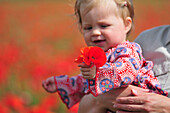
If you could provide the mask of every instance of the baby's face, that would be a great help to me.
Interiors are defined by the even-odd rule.
[[[83,13],[83,11],[84,10],[80,10],[82,21],[82,29],[85,41],[88,46],[96,46],[100,47],[105,51],[125,41],[126,39],[126,35],[128,31],[125,24],[124,23],[123,19],[119,16],[117,7],[114,1],[108,4],[108,6],[101,5],[99,4],[95,6],[89,11],[87,13]],[[82,9],[84,8],[84,5],[82,5],[81,8]]]

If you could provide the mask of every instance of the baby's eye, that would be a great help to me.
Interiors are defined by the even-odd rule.
[[[89,27],[85,27],[82,29],[87,30],[91,30],[92,28],[90,25]]]
[[[104,24],[99,26],[102,28],[106,28],[110,26],[111,25],[109,25]]]

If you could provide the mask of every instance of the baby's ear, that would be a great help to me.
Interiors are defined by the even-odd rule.
[[[132,21],[131,17],[126,17],[125,22],[124,21],[125,25],[126,32],[127,34],[130,30],[132,26]]]

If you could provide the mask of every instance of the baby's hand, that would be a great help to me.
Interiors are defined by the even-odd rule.
[[[54,79],[54,77],[50,77],[45,80],[43,80],[42,85],[45,90],[50,93],[53,93],[57,91]]]
[[[87,79],[91,79],[95,78],[96,74],[96,66],[94,65],[91,67],[92,64],[89,66],[84,63],[80,63],[82,64],[78,64],[78,67],[80,67],[81,74],[83,75],[83,78]]]

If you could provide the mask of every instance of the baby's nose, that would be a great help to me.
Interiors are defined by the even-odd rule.
[[[101,33],[100,29],[96,28],[94,29],[93,30],[93,35],[96,36],[97,36],[101,35]]]

